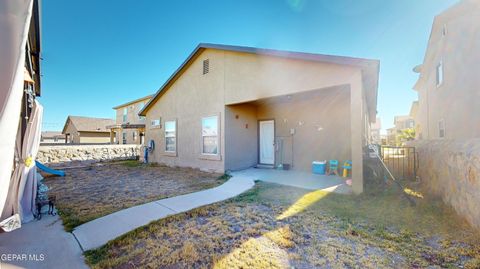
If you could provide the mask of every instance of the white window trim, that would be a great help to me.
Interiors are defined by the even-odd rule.
[[[139,113],[145,106],[145,102],[142,102],[138,104],[137,112],[137,116],[139,121],[143,121],[145,120],[145,116],[143,116],[139,115]]]
[[[122,144],[127,144],[127,140],[128,136],[127,132],[122,132]]]
[[[122,111],[123,111],[122,114],[122,122],[125,123],[127,122],[128,118],[128,107],[124,107]]]
[[[222,159],[221,156],[221,113],[212,113],[214,114],[209,114],[203,117],[201,117],[200,122],[200,154],[199,159],[216,161],[220,161]],[[218,142],[217,149],[217,154],[215,154],[203,153],[203,120],[204,118],[208,118],[211,117],[217,117],[217,144]]]
[[[438,127],[438,136],[440,139],[444,139],[446,136],[446,126],[445,121],[444,119],[440,119],[438,122],[437,129]],[[443,136],[440,136],[440,130],[441,132],[440,124],[444,125],[443,126]]]
[[[171,156],[175,156],[177,155],[178,147],[178,123],[176,119],[168,119],[170,120],[165,120],[165,126],[167,122],[174,122],[175,126],[175,150],[173,151],[167,151],[166,137],[167,139],[166,133],[167,129],[165,127],[163,133],[164,135],[163,143],[164,141],[164,155]]]
[[[153,129],[160,129],[162,125],[162,121],[161,117],[157,119],[155,119],[150,120],[150,128]],[[154,125],[152,124],[154,120],[155,121],[158,120],[159,124],[158,125]]]
[[[219,119],[218,115],[209,115],[211,116],[202,117],[201,120],[201,153],[202,155],[213,156],[219,155],[219,143],[220,145],[219,136],[220,131],[219,124]],[[216,137],[217,139],[217,152],[216,154],[208,153],[203,152],[204,147],[203,142],[204,142],[203,138],[205,137],[203,134],[203,120],[205,119],[212,118],[215,117],[217,118],[217,133]]]
[[[444,82],[444,61],[442,60],[436,65],[435,70],[435,79],[436,87],[438,88],[442,86]],[[441,74],[439,71],[439,67],[441,67]]]

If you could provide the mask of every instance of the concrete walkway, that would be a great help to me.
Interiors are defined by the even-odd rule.
[[[23,224],[21,228],[8,233],[0,233],[0,269],[27,268],[53,269],[58,268],[86,269],[88,267],[84,262],[82,251],[72,234],[64,231],[61,221],[58,216],[50,216],[45,214],[40,221],[35,220],[29,223]]]
[[[73,233],[83,250],[90,250],[101,246],[123,234],[156,220],[164,218],[168,216],[183,212],[199,207],[228,199],[238,195],[246,191],[255,185],[253,178],[247,175],[235,175],[225,183],[214,188],[197,192],[160,200],[129,208],[116,212],[81,225],[75,228]]]

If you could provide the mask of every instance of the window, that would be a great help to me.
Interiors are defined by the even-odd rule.
[[[203,75],[207,74],[208,72],[209,74],[209,59],[207,59],[203,61]]]
[[[440,138],[444,138],[445,136],[445,123],[443,119],[439,121],[438,124],[439,136]]]
[[[123,110],[123,122],[125,123],[127,121],[127,117],[128,109],[126,106]]]
[[[151,127],[154,128],[160,128],[161,126],[161,120],[159,119],[155,119],[151,121]]]
[[[128,133],[124,132],[122,134],[122,142],[123,144],[127,144],[127,134]]]
[[[436,83],[437,87],[441,85],[443,82],[444,76],[443,63],[441,62],[437,65],[436,70]]]
[[[138,134],[137,131],[134,131],[132,134],[133,141],[137,141]]]
[[[137,114],[138,118],[140,121],[144,121],[145,119],[145,117],[143,116],[138,115],[139,112],[144,108],[145,104],[145,102],[143,102],[139,104],[138,107]]]
[[[176,121],[166,121],[165,124],[165,151],[168,152],[176,152]]]
[[[212,116],[210,117],[206,117],[202,119],[202,154],[218,155],[218,116]]]

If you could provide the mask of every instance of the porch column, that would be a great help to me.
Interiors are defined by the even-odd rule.
[[[110,131],[110,144],[114,144],[114,140],[115,132],[114,133],[113,128],[111,128]]]
[[[352,189],[355,194],[359,194],[363,192],[364,183],[363,178],[363,148],[362,137],[364,133],[363,127],[364,125],[364,112],[362,76],[360,71],[353,76],[350,86],[350,92],[351,112],[350,116],[351,122],[351,144],[352,166]]]

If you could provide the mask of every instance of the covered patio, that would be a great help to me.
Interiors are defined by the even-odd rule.
[[[266,168],[250,168],[248,169],[232,172],[232,176],[252,178],[256,180],[290,186],[312,190],[323,190],[327,192],[331,192],[343,194],[352,194],[352,187],[346,184],[346,179],[335,175],[320,175],[302,171],[292,170],[264,169]]]

